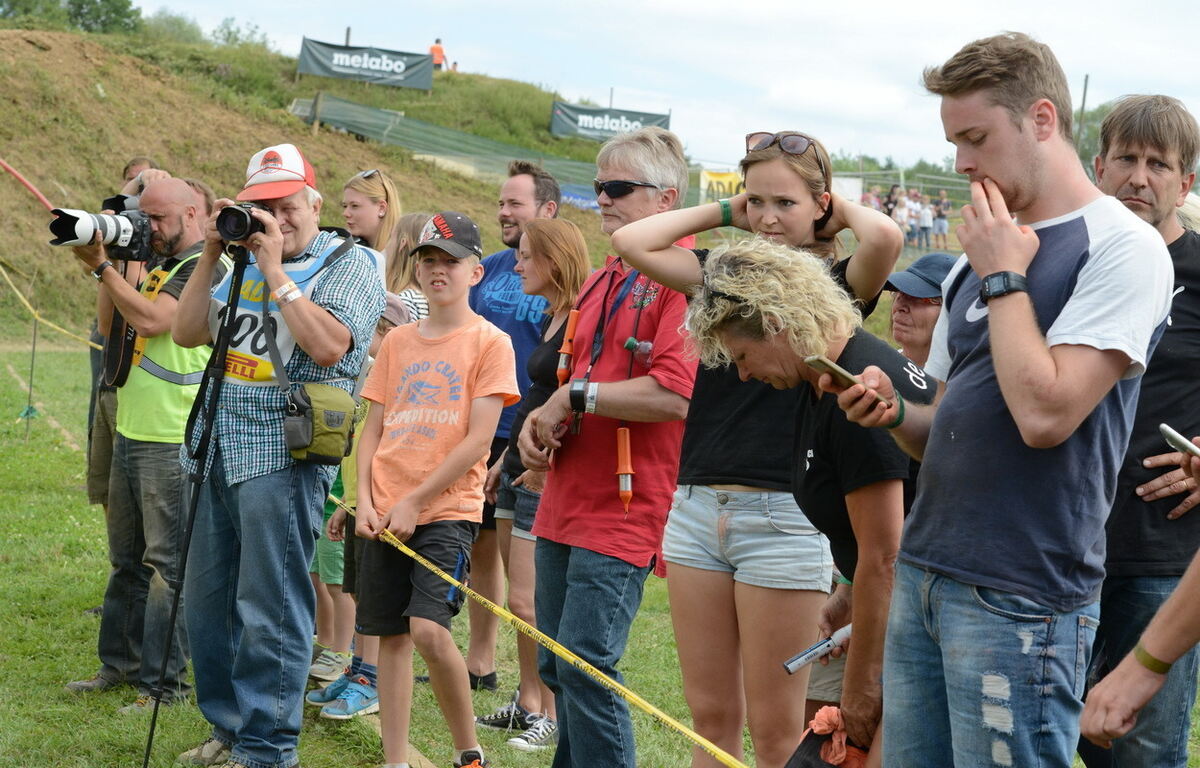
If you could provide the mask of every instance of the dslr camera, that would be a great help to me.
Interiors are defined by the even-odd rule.
[[[261,203],[253,202],[241,202],[224,207],[218,214],[215,225],[220,236],[225,242],[244,241],[254,233],[265,231],[263,224],[252,215],[251,211],[255,209],[270,213],[270,209]]]
[[[96,232],[101,233],[100,242],[107,246],[107,255],[114,259],[132,261],[149,261],[153,255],[150,245],[152,232],[149,217],[139,210],[137,196],[117,195],[102,202],[103,209],[117,211],[115,214],[94,214],[74,209],[52,209],[52,214],[56,217],[48,226],[54,238],[48,243],[57,246],[83,246],[91,243]]]

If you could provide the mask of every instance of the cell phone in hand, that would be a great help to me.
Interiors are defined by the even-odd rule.
[[[824,355],[817,354],[805,357],[804,363],[814,369],[829,374],[838,385],[844,388],[848,388],[855,385],[860,385],[869,390],[858,377],[850,373],[836,363],[830,360]],[[888,401],[876,392],[875,397],[878,402],[888,405]]]
[[[1173,448],[1178,451],[1187,453],[1195,457],[1200,458],[1200,448],[1168,425],[1164,423],[1160,423],[1159,428],[1161,434],[1166,442]]]

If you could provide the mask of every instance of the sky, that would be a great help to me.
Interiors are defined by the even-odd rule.
[[[1068,78],[1077,115],[1087,75],[1087,109],[1127,93],[1163,93],[1180,98],[1193,114],[1200,116],[1200,58],[1194,49],[1200,38],[1200,14],[1193,0],[1161,0],[1141,3],[1008,0],[1002,3],[830,1],[818,4],[803,0],[639,0],[503,2],[470,0],[412,0],[394,3],[303,0],[173,0],[168,3],[139,0],[145,15],[162,8],[191,17],[209,32],[227,17],[259,27],[282,53],[297,56],[302,36],[340,44],[350,26],[352,44],[423,53],[437,36],[463,71],[535,83],[561,94],[567,101],[590,100],[617,108],[671,114],[671,128],[680,135],[690,156],[713,168],[732,167],[743,153],[746,132],[800,130],[821,139],[831,151],[893,158],[905,166],[921,158],[938,164],[953,153],[939,125],[938,100],[919,85],[923,67],[942,63],[967,42],[1006,30],[1024,31],[1052,47]]]

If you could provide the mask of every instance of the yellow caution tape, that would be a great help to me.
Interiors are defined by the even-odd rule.
[[[0,273],[18,298],[32,316],[41,323],[65,335],[76,339],[98,350],[102,351],[103,347],[78,334],[70,331],[44,318],[30,303],[13,282],[7,271],[0,264]]]
[[[712,757],[729,768],[749,768],[745,764],[677,720],[654,706],[624,685],[612,679],[570,650],[553,639],[468,587],[397,539],[390,531],[384,530],[378,538],[396,548],[453,586],[516,629],[568,662],[599,684],[648,714],[660,723],[682,734]],[[356,511],[332,494],[327,498],[350,515],[354,515]]]

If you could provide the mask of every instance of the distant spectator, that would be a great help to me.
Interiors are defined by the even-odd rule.
[[[122,177],[125,182],[129,182],[136,178],[143,170],[150,169],[159,169],[160,167],[152,158],[145,156],[135,156],[129,160],[122,172]]]
[[[939,190],[939,198],[934,202],[933,223],[933,247],[940,250],[947,249],[948,218],[953,206],[947,195],[946,190]]]
[[[445,54],[441,39],[437,38],[432,46],[430,46],[429,53],[432,56],[434,69],[439,71],[443,69],[443,65],[445,60]]]
[[[933,208],[929,196],[925,195],[921,197],[921,205],[918,213],[919,225],[919,246],[926,249],[931,248],[931,235],[933,227],[934,215]]]
[[[384,251],[387,260],[385,285],[388,292],[397,294],[406,306],[412,319],[417,320],[428,316],[428,303],[415,278],[415,260],[411,253],[419,241],[422,230],[433,214],[425,212],[413,212],[401,216]]]
[[[459,67],[457,60],[452,63],[451,70],[449,71],[458,72]]]
[[[881,211],[891,217],[898,201],[902,196],[902,192],[898,184],[893,184],[890,189],[888,195],[883,200],[881,204]]]

